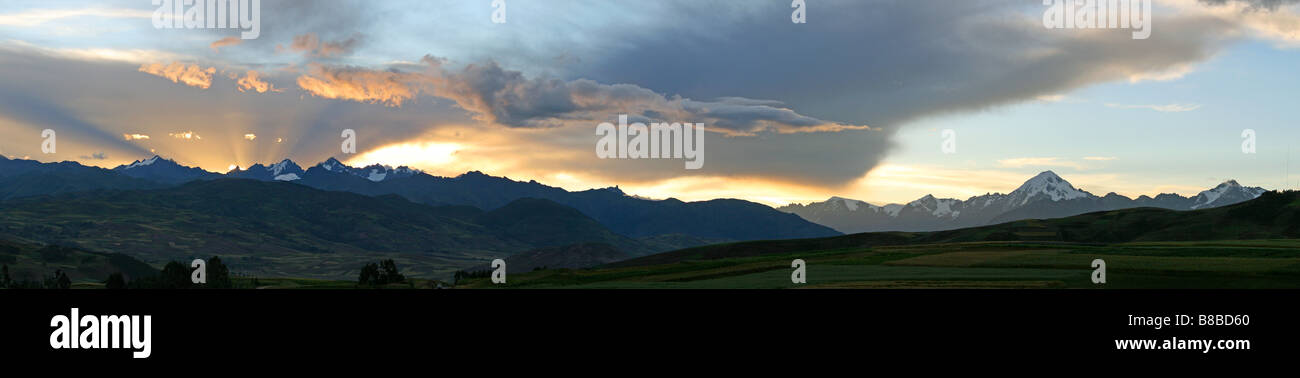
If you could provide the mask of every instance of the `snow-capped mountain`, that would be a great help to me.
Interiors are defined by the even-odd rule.
[[[1138,207],[1157,207],[1178,210],[1190,210],[1225,206],[1256,198],[1267,190],[1240,186],[1236,181],[1228,181],[1191,198],[1173,194],[1162,194],[1155,197],[1142,196],[1135,200],[1112,192],[1100,197],[1077,188],[1050,170],[1034,176],[1009,194],[992,193],[965,199],[942,199],[929,195],[903,205],[897,204],[878,206],[857,200],[835,197],[823,202],[788,205],[777,209],[796,214],[810,221],[847,233],[882,231],[935,231],[987,225],[1025,219],[1041,219],[1065,217],[1092,212]]]
[[[861,201],[837,197],[833,197],[828,201],[833,202],[837,202],[843,205],[843,207],[849,211],[857,211],[859,207],[871,207],[871,205],[865,202]]]
[[[1190,209],[1212,208],[1240,202],[1256,198],[1267,190],[1257,187],[1243,187],[1234,180],[1229,180],[1222,183],[1214,188],[1200,192],[1197,196],[1192,197],[1193,203],[1190,207]]]
[[[269,166],[265,166],[261,164],[255,164],[247,169],[242,170],[237,168],[227,173],[226,176],[234,178],[241,178],[254,179],[264,181],[292,181],[301,179],[301,176],[305,173],[303,169],[291,160],[285,159],[278,163]]]
[[[113,168],[114,171],[127,176],[168,184],[175,184],[200,179],[209,179],[221,177],[220,175],[197,168],[181,165],[170,159],[165,159],[156,155],[149,158],[140,160]]]
[[[237,169],[227,173],[227,177],[254,179],[264,181],[299,181],[314,173],[325,177],[318,177],[313,182],[330,181],[327,177],[337,175],[345,175],[349,177],[358,177],[370,182],[380,182],[399,178],[412,177],[421,171],[403,166],[395,168],[390,166],[374,165],[358,168],[351,167],[332,157],[306,170],[289,159],[270,165],[255,164],[247,169]]]
[[[1022,206],[1035,199],[1044,198],[1054,201],[1069,200],[1081,198],[1092,197],[1090,193],[1077,189],[1069,183],[1051,171],[1045,171],[1028,180],[1008,196],[1016,206]]]
[[[316,166],[328,172],[339,173],[344,173],[363,178],[372,182],[379,182],[387,180],[411,177],[421,172],[419,170],[403,166],[395,168],[385,165],[373,164],[369,166],[357,168],[351,167],[331,157],[325,161]]]

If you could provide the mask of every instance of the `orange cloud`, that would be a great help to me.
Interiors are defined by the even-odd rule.
[[[244,77],[237,80],[237,87],[240,92],[250,91],[254,91],[258,93],[273,92],[281,92],[283,89],[276,88],[270,83],[261,79],[261,75],[257,71],[249,70]]]
[[[216,41],[211,43],[210,48],[215,52],[219,52],[220,47],[232,46],[241,44],[243,40],[237,37],[231,36]]]
[[[165,65],[159,63],[145,64],[139,67],[138,71],[168,79],[174,82],[204,89],[209,88],[212,82],[212,78],[216,71],[216,67],[211,67],[204,69],[197,65],[189,65],[177,62],[175,62]]]
[[[297,85],[314,96],[332,99],[341,99],[369,103],[383,104],[392,107],[399,107],[405,102],[414,98],[420,91],[417,85],[427,79],[418,74],[348,68],[335,68],[312,64],[309,73],[298,78]]]
[[[184,131],[186,132],[169,133],[168,135],[172,137],[177,139],[188,140],[200,140],[202,139],[198,134],[191,131]]]

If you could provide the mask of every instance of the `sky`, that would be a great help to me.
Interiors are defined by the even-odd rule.
[[[0,154],[12,158],[75,162],[108,168],[156,155],[216,172],[289,158],[307,167],[333,156],[350,164],[408,165],[442,177],[474,171],[577,190],[615,186],[638,197],[691,199],[740,198],[777,206],[841,196],[876,203],[905,203],[928,194],[956,198],[1010,190],[1046,169],[1097,195],[1114,192],[1132,197],[1168,193],[1191,195],[1229,179],[1271,189],[1296,188],[1300,176],[1289,174],[1291,157],[1300,157],[1300,95],[1300,7],[1295,0],[1154,0],[1149,39],[1136,39],[1130,29],[1047,29],[1043,21],[1048,6],[1037,0],[805,1],[803,23],[792,22],[792,1],[544,1],[528,0],[342,1],[259,1],[256,39],[240,38],[247,28],[155,28],[156,5],[147,0],[95,1],[9,1],[0,4],[0,134]],[[681,159],[599,159],[597,124],[616,121],[621,114],[634,121],[700,123],[705,126],[702,169],[686,169]],[[356,131],[356,153],[340,151],[344,129]],[[42,151],[44,129],[57,131],[57,150]],[[1243,153],[1245,129],[1254,130],[1255,153]]]

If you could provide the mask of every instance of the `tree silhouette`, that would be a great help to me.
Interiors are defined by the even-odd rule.
[[[206,262],[207,276],[206,275],[207,282],[206,287],[224,289],[232,288],[233,286],[230,276],[230,272],[228,267],[217,256],[213,256]]]
[[[126,283],[122,273],[118,272],[110,274],[105,283],[106,289],[126,289]]]
[[[48,289],[69,289],[71,284],[70,280],[66,274],[66,273],[61,270],[56,269],[53,276],[46,278],[43,286]]]
[[[192,269],[179,262],[172,261],[165,265],[159,276],[159,279],[156,287],[164,289],[177,289],[190,288],[193,284],[190,276]]]
[[[361,269],[358,280],[358,285],[374,287],[388,284],[405,282],[406,278],[399,272],[393,259],[388,259],[377,263],[368,263]]]

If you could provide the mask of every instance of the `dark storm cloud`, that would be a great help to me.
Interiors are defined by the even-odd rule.
[[[930,115],[983,109],[1067,91],[1083,86],[1198,62],[1210,56],[1225,25],[1211,21],[1196,23],[1157,14],[1155,34],[1150,40],[1132,40],[1126,31],[1046,30],[1040,23],[1043,8],[1020,2],[974,0],[970,1],[827,1],[810,3],[807,24],[790,24],[785,3],[773,2],[751,16],[715,23],[681,24],[676,28],[634,35],[623,49],[604,53],[581,74],[600,82],[632,82],[661,92],[676,93],[693,99],[732,96],[777,100],[810,117],[890,128]]]

